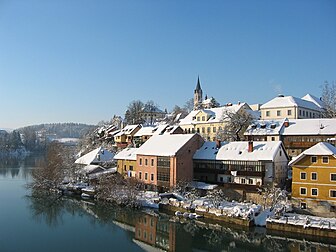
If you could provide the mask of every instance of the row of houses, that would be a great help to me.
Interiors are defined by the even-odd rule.
[[[288,171],[287,166],[289,160],[283,145],[280,141],[274,142],[219,142],[205,141],[198,133],[192,134],[154,135],[138,148],[126,148],[120,152],[114,157],[117,161],[117,171],[125,176],[134,177],[149,185],[168,188],[173,187],[180,181],[190,181],[195,180],[226,185],[239,188],[247,188],[251,190],[255,189],[260,186],[277,184],[281,186],[285,183]]]

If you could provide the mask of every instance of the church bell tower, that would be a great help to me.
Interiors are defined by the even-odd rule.
[[[199,76],[198,77],[196,88],[194,91],[194,110],[200,109],[201,108],[202,100],[202,91],[200,83]]]

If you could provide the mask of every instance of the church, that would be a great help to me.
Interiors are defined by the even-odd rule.
[[[194,91],[194,110],[204,109],[208,109],[213,108],[221,106],[220,105],[213,97],[209,98],[208,98],[206,94],[205,99],[204,101],[203,98],[203,92],[201,88],[199,77],[200,76],[198,76],[196,88]]]

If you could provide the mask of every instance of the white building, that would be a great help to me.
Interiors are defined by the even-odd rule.
[[[261,119],[269,120],[272,119],[282,119],[286,118],[291,119],[316,118],[321,118],[323,109],[323,104],[321,100],[312,95],[308,94],[301,98],[290,96],[286,96],[280,95],[276,97],[264,104],[260,107],[261,115]]]
[[[252,142],[243,141],[239,142],[233,142],[221,144],[217,142],[205,142],[203,146],[196,152],[193,158],[194,162],[194,178],[201,181],[206,182],[220,183],[224,185],[228,185],[233,187],[242,186],[254,189],[258,186],[262,186],[275,183],[280,186],[284,184],[287,177],[288,165],[289,160],[282,143],[280,141],[268,142]]]

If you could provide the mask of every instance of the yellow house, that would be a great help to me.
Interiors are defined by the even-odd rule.
[[[213,108],[196,110],[191,111],[185,118],[180,121],[179,125],[183,129],[185,133],[198,133],[205,139],[211,141],[215,141],[219,132],[224,128],[227,121],[226,116],[229,113],[237,113],[241,111],[248,111],[253,112],[247,103],[240,103],[238,104],[228,104],[225,106]]]
[[[137,176],[136,175],[135,166],[136,168],[136,152],[137,148],[125,148],[114,156],[114,159],[117,160],[117,172],[124,176],[133,177]]]
[[[114,140],[117,146],[117,147],[124,148],[133,143],[133,136],[141,129],[141,125],[140,124],[138,125],[128,125],[125,127],[118,133],[114,136]]]
[[[288,164],[292,167],[292,197],[298,200],[301,208],[307,208],[313,211],[321,206],[325,206],[329,207],[329,211],[336,211],[336,147],[328,143],[321,142],[303,152]]]

